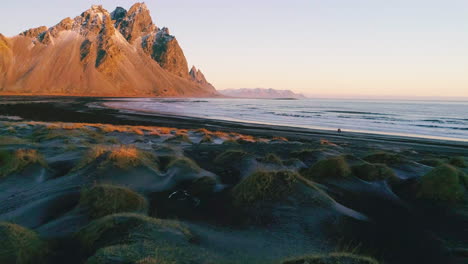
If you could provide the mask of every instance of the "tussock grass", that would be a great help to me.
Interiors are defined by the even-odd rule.
[[[378,261],[370,257],[364,256],[355,255],[350,253],[338,252],[327,254],[320,254],[301,257],[293,259],[285,260],[281,264],[378,264]]]
[[[301,173],[305,178],[314,180],[337,179],[341,179],[348,178],[352,176],[352,172],[344,156],[336,156],[319,161],[309,168],[301,171]]]
[[[371,154],[363,158],[366,161],[372,163],[379,163],[389,165],[395,165],[403,163],[405,161],[404,157],[400,155],[395,153],[381,152],[376,152],[378,153]]]
[[[89,209],[91,218],[96,219],[111,214],[127,212],[146,212],[148,208],[148,204],[145,198],[139,194],[127,188],[118,186],[108,185],[97,185],[90,188],[86,188],[82,190],[79,204],[84,207]]]
[[[6,176],[12,173],[24,170],[24,169],[30,165],[37,164],[47,168],[47,164],[44,158],[37,150],[33,149],[19,149],[13,152],[4,150],[0,151],[0,177]]]
[[[235,149],[231,149],[224,152],[217,156],[214,160],[215,164],[221,165],[235,162],[239,162],[249,156],[247,152],[240,150]]]
[[[455,156],[457,157],[453,157],[449,160],[449,164],[450,164],[457,167],[461,168],[465,168],[467,167],[464,157],[460,156]]]
[[[301,149],[303,150],[293,151],[289,154],[292,158],[296,158],[303,161],[303,160],[312,159],[316,157],[321,151],[322,150],[316,149]]]
[[[192,181],[190,185],[190,186],[187,187],[187,191],[192,195],[197,196],[201,196],[212,193],[215,187],[217,182],[216,181],[213,177],[205,176],[204,177],[198,178]]]
[[[166,142],[179,142],[192,143],[192,142],[186,134],[181,134],[177,135],[166,140]]]
[[[286,142],[290,141],[286,138],[284,137],[280,137],[276,136],[278,137],[274,137],[270,140],[273,141],[278,141]]]
[[[233,139],[227,139],[223,141],[223,144],[226,145],[238,145],[239,143],[237,140]]]
[[[47,252],[47,246],[45,242],[43,242],[35,232],[15,224],[3,222],[0,225],[0,263],[32,264],[39,263],[45,263],[45,256]]]
[[[276,154],[272,153],[268,153],[262,160],[263,162],[271,164],[279,165],[283,165],[281,158],[279,158]]]
[[[85,154],[82,160],[78,165],[76,169],[80,169],[93,162],[101,158],[105,159],[101,165],[101,167],[111,165],[123,169],[127,169],[132,167],[136,167],[142,165],[158,169],[158,160],[156,156],[149,152],[139,150],[135,146],[129,145],[130,146],[122,145],[115,146],[99,145],[95,145]]]
[[[293,191],[294,186],[297,181],[297,174],[291,171],[275,171],[273,172],[257,171],[244,179],[232,189],[231,193],[234,205],[241,208],[250,206],[263,201],[276,201],[285,197]]]
[[[212,136],[208,135],[204,135],[200,142],[201,143],[212,143],[214,142]]]
[[[433,158],[435,159],[425,159],[418,162],[420,163],[428,166],[435,167],[440,166],[446,163],[445,162],[445,161],[441,159],[437,159]]]
[[[390,182],[394,182],[399,181],[394,171],[384,164],[376,164],[365,163],[357,165],[351,167],[354,176],[366,181],[370,181],[389,180]]]
[[[458,170],[450,165],[443,165],[433,169],[425,175],[421,177],[419,186],[419,190],[417,194],[419,198],[436,202],[443,202],[454,203],[459,202],[463,200],[464,192],[464,188],[463,186],[465,178],[464,179],[463,173]]]
[[[4,146],[7,145],[14,145],[25,144],[29,144],[29,141],[25,139],[19,138],[15,136],[0,136],[0,145]]]
[[[171,169],[173,168],[182,169],[188,171],[192,171],[199,172],[202,170],[195,161],[185,157],[172,157],[169,162],[167,166],[167,169]]]
[[[99,249],[96,254],[89,258],[86,264],[92,264],[115,263],[117,259],[119,263],[152,264],[166,264],[213,263],[225,263],[216,256],[207,252],[202,248],[188,245],[173,244],[163,245],[149,241],[144,242],[117,245]],[[243,262],[236,261],[232,263],[241,263]]]
[[[77,239],[86,252],[92,253],[99,249],[119,244],[129,244],[144,241],[148,241],[153,243],[166,244],[174,242],[186,243],[195,239],[194,234],[183,224],[176,221],[159,219],[153,218],[139,214],[124,213],[105,216],[93,221],[82,229],[76,235]]]

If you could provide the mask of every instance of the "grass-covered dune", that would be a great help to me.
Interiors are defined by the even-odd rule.
[[[87,264],[116,263],[201,263],[368,264],[461,263],[465,260],[460,252],[468,245],[466,223],[468,219],[466,153],[455,148],[441,148],[440,154],[407,143],[400,147],[385,142],[358,144],[347,138],[296,138],[290,134],[258,135],[214,130],[88,123],[0,121],[0,263],[58,263]]]

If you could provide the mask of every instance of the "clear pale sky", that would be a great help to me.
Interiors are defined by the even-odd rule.
[[[468,0],[255,0],[222,1],[218,0],[148,0],[147,4],[158,27],[167,26],[179,41],[190,64],[195,64],[218,89],[233,88],[265,88],[290,89],[310,95],[341,96],[437,96],[468,97]],[[128,9],[136,1],[126,0],[79,0],[15,0],[2,2],[0,32],[8,36],[13,36],[26,29],[42,25],[53,26],[65,17],[75,17],[94,4],[101,4],[111,12],[117,5]]]

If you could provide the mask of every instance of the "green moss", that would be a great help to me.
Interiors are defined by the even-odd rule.
[[[129,189],[123,187],[108,185],[96,185],[89,189],[85,189],[81,192],[80,205],[89,209],[90,215],[93,219],[99,218],[111,214],[127,212],[144,212],[147,210],[148,206],[147,202],[144,197]]]
[[[378,152],[367,156],[363,158],[366,161],[372,163],[380,163],[388,165],[393,165],[400,164],[404,162],[404,158],[401,155],[393,153],[382,152]]]
[[[444,164],[445,164],[444,160],[440,159],[426,159],[419,161],[419,163],[429,166],[434,167],[440,166]]]
[[[230,149],[232,150],[228,150],[217,156],[214,161],[216,164],[221,165],[230,164],[235,162],[239,162],[241,161],[249,155],[248,153],[241,150],[234,150]]]
[[[354,175],[359,178],[366,181],[372,181],[385,180],[394,181],[398,180],[398,179],[393,170],[388,167],[387,165],[383,164],[373,164],[366,163],[357,165],[351,167],[353,174]]]
[[[276,201],[285,197],[293,191],[294,186],[297,181],[297,174],[291,171],[275,171],[269,172],[261,171],[257,171],[244,179],[232,189],[231,193],[234,205],[241,208],[256,204],[257,202],[268,201]]]
[[[186,244],[195,239],[191,231],[184,225],[175,221],[158,219],[153,218],[138,214],[125,213],[106,216],[93,221],[77,233],[76,237],[82,247],[87,254],[92,253],[99,249],[120,244],[144,243],[146,242],[161,245]]]
[[[0,263],[32,264],[35,263],[45,263],[45,255],[47,252],[47,248],[46,243],[43,242],[36,233],[18,225],[4,222],[0,224]]]
[[[464,191],[460,177],[459,171],[455,168],[449,165],[443,165],[433,169],[422,177],[421,176],[419,190],[417,195],[421,198],[432,201],[441,202],[447,202],[454,203],[462,200],[463,198]]]
[[[13,152],[8,151],[4,150],[0,151],[0,177],[3,177],[15,172],[18,172],[23,170],[30,165],[38,164],[44,167],[47,167],[47,164],[43,156],[36,151],[38,150],[30,149],[20,149]]]
[[[457,167],[462,168],[466,168],[466,165],[464,157],[458,156],[456,157],[452,157],[449,161],[450,164]]]
[[[294,259],[288,260],[283,261],[282,264],[379,264],[375,259],[369,257],[356,255],[348,253],[332,253],[325,255],[314,255],[302,257]]]
[[[343,156],[337,156],[333,157],[327,159],[321,160],[316,163],[311,167],[302,171],[301,173],[305,178],[314,180],[337,179],[341,179],[350,177],[353,174],[348,164]]]

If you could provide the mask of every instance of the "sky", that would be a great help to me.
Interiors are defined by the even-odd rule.
[[[264,88],[289,89],[312,96],[348,97],[451,97],[455,98],[468,97],[468,0],[462,0],[241,0],[231,1],[209,0],[151,0],[146,1],[157,27],[167,26],[180,43],[190,65],[195,65],[203,71],[207,78],[217,89],[236,88]],[[127,9],[137,1],[125,0],[79,0],[17,0],[2,2],[0,32],[9,37],[29,28],[43,25],[52,26],[65,17],[75,17],[94,4],[101,4],[111,12],[117,5]]]

